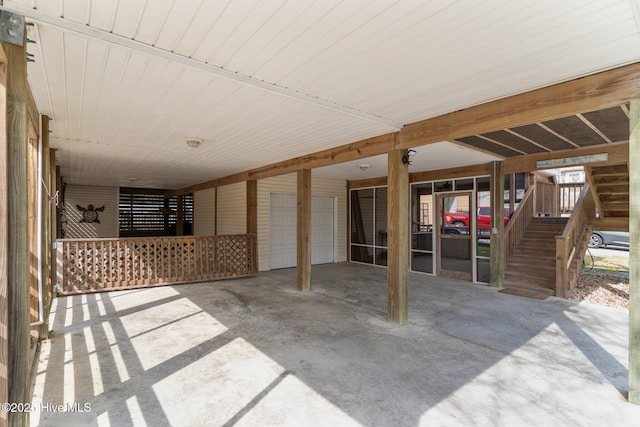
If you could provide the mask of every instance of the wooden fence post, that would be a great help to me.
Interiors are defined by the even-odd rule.
[[[8,251],[11,255],[8,261],[8,403],[29,403],[30,313],[28,218],[27,153],[28,140],[27,121],[27,91],[25,47],[2,42],[2,47],[7,57],[7,97],[6,112],[8,163],[7,167],[8,183]],[[10,426],[29,425],[29,412],[9,412],[7,421]]]

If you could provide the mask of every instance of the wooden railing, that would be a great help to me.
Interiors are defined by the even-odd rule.
[[[564,183],[558,184],[558,200],[559,210],[561,214],[571,213],[573,210],[581,193],[581,191],[585,184],[583,181],[578,183]]]
[[[567,291],[576,280],[581,268],[575,266],[575,261],[580,261],[584,256],[585,247],[591,232],[590,220],[595,217],[595,201],[587,183],[582,190],[579,198],[574,207],[573,213],[566,226],[562,235],[556,237],[556,296],[565,298]],[[574,265],[572,269],[572,262]]]
[[[534,215],[535,205],[535,183],[527,189],[523,198],[519,204],[516,211],[510,219],[506,229],[505,230],[505,261],[507,261],[511,258],[514,249],[525,233],[528,225]]]
[[[98,239],[63,239],[57,241],[57,289],[60,294],[80,293],[184,283],[245,276],[256,274],[257,270],[256,234],[243,234],[200,237],[116,238]]]

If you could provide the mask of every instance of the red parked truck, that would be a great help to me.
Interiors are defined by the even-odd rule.
[[[462,212],[448,212],[444,214],[444,221],[446,225],[450,225],[462,228],[462,227],[467,228],[470,226],[469,214]],[[490,207],[486,206],[477,207],[478,214],[477,221],[477,227],[480,232],[490,229]],[[504,225],[507,226],[510,216],[508,208],[504,208]]]

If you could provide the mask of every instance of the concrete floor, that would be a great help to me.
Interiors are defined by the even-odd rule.
[[[245,279],[58,298],[52,310],[52,339],[43,344],[34,389],[34,404],[47,403],[49,410],[32,412],[32,425],[53,426],[137,425],[162,426],[351,426],[428,426],[638,425],[640,407],[625,403],[627,387],[628,315],[626,311],[550,298],[543,301],[503,294],[485,286],[419,275],[410,275],[410,324],[399,327],[386,322],[386,269],[350,264],[314,266],[312,293],[295,291],[295,269],[278,270]],[[53,411],[52,405],[73,403],[90,405],[90,412]]]

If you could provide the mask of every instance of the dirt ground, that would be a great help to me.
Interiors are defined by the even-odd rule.
[[[629,280],[628,271],[611,271],[594,269],[592,270],[583,270],[578,280],[576,288],[570,292],[567,298],[573,300],[582,301],[609,306],[628,309],[629,297]]]

